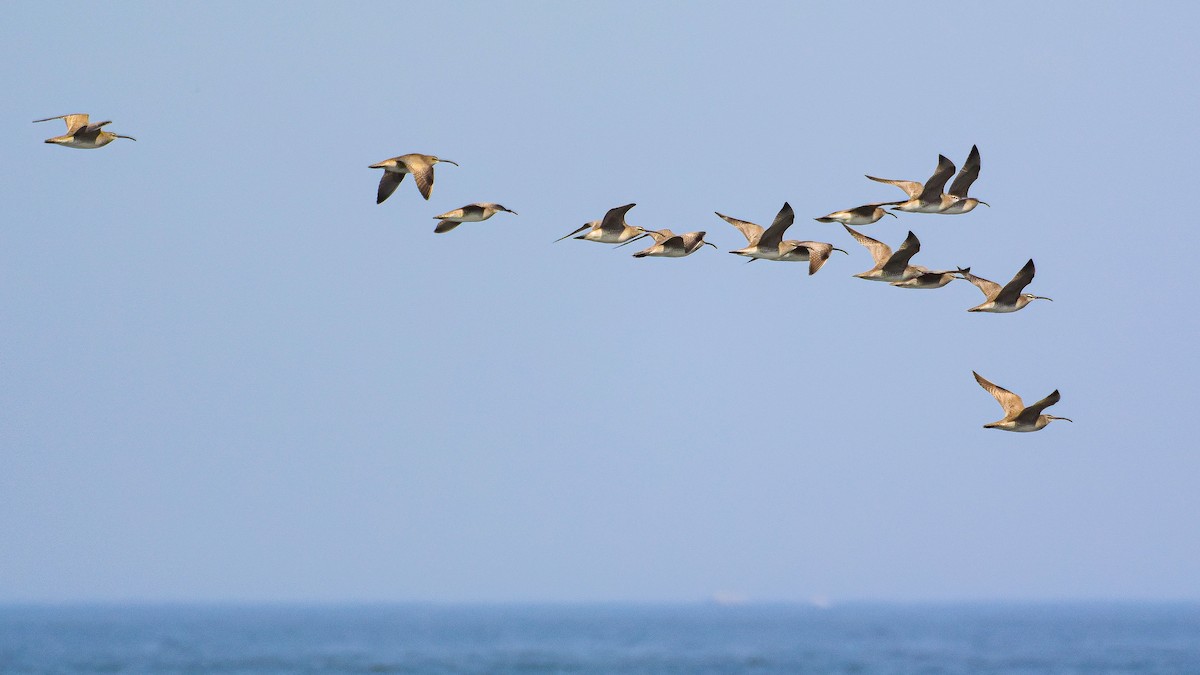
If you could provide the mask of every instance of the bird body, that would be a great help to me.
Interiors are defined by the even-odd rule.
[[[1005,416],[1001,420],[983,425],[984,427],[1014,432],[1031,432],[1040,430],[1054,420],[1074,421],[1067,418],[1044,414],[1043,410],[1059,402],[1060,394],[1057,389],[1045,398],[1027,407],[1023,403],[1019,396],[989,381],[973,371],[973,375],[982,388],[994,397],[1004,410]]]
[[[1052,300],[1049,298],[1020,292],[1032,281],[1035,274],[1034,262],[1031,258],[1006,285],[1002,287],[996,283],[971,274],[969,268],[958,270],[959,275],[977,287],[985,296],[985,302],[966,310],[970,312],[1009,313],[1020,310],[1036,299]]]
[[[435,228],[435,233],[443,233],[448,232],[462,223],[469,222],[480,222],[486,220],[499,212],[508,212],[517,216],[516,212],[496,203],[472,203],[458,209],[453,210],[434,217],[440,221]]]
[[[786,201],[771,226],[765,229],[754,223],[733,218],[717,212],[717,215],[736,228],[747,238],[748,246],[730,252],[750,258],[786,262],[809,262],[809,274],[815,274],[823,265],[833,250],[844,251],[824,242],[789,240],[783,240],[784,233],[794,223],[794,211]]]
[[[943,155],[939,155],[939,162],[934,174],[924,183],[910,181],[885,179],[867,175],[870,180],[893,185],[901,189],[908,195],[909,199],[896,205],[895,210],[917,213],[936,213],[942,211],[958,200],[956,196],[943,194],[943,188],[955,171],[955,165]]]
[[[576,239],[600,243],[617,244],[625,242],[644,234],[649,231],[641,227],[628,225],[625,221],[625,214],[637,204],[631,203],[626,205],[612,208],[605,215],[603,219],[590,222],[554,241],[558,242],[572,236]],[[585,234],[578,235],[585,230],[589,230]]]
[[[456,162],[439,158],[435,156],[413,153],[395,157],[373,164],[368,168],[378,168],[384,170],[377,192],[377,204],[381,203],[393,194],[406,174],[412,174],[420,193],[427,201],[430,197],[434,179],[434,164],[441,162],[451,163],[458,167]]]
[[[822,217],[815,218],[816,221],[826,223],[839,222],[845,225],[861,226],[877,222],[885,215],[896,216],[882,207],[902,204],[906,202],[883,202],[863,205],[850,209],[834,212]]]
[[[55,137],[44,140],[47,143],[79,149],[94,149],[102,147],[119,138],[124,138],[136,141],[133,137],[122,135],[102,130],[103,127],[112,121],[89,123],[89,114],[70,114],[33,121],[35,123],[61,119],[66,123],[67,131],[65,135]]]
[[[875,263],[874,267],[869,270],[853,275],[861,279],[894,283],[911,281],[929,272],[926,268],[909,265],[909,261],[920,249],[920,242],[911,230],[899,249],[894,252],[886,244],[857,232],[848,226],[843,227],[862,245],[867,248]]]

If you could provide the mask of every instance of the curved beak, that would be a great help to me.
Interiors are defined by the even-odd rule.
[[[719,249],[715,245],[710,242],[705,241],[701,243],[703,244],[702,245],[710,246],[714,248],[715,249]]]
[[[457,163],[451,160],[443,159],[439,159],[438,161],[452,164],[456,166],[460,166]]]
[[[978,202],[979,203],[989,207],[990,209],[990,204],[981,200],[977,200]]]
[[[831,247],[833,248],[830,250],[843,252],[843,253],[848,255],[848,251],[835,247]]]
[[[122,138],[131,140],[136,141],[137,139],[133,137],[116,134],[113,135],[117,138]]]
[[[898,216],[897,216],[889,210],[886,210],[885,208],[884,212],[885,214],[890,215],[895,218],[898,218]]]
[[[1044,300],[1053,301],[1051,298],[1040,296],[1031,296],[1035,299],[1040,299]]]
[[[1047,416],[1051,418],[1050,419],[1067,421],[1073,423],[1073,420],[1069,419],[1069,418],[1053,416]]]
[[[510,213],[514,215],[519,215],[516,211],[509,209],[505,209],[505,211]]]

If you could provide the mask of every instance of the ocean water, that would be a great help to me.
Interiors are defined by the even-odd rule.
[[[0,608],[0,673],[724,673],[989,674],[993,673],[1200,674],[1200,604],[959,605],[850,605],[827,608],[754,604],[741,606],[534,605],[454,606],[425,605],[335,606],[13,606]]]

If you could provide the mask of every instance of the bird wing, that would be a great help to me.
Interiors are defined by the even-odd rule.
[[[485,216],[490,217],[487,206],[495,206],[493,205],[485,205],[478,203],[471,203],[459,209],[461,217],[468,218],[475,218],[486,219]]]
[[[584,231],[595,227],[598,223],[597,221],[593,221],[585,224],[579,228],[554,241],[557,242],[577,234]]]
[[[1048,396],[1025,408],[1017,415],[1016,420],[1023,422],[1034,423],[1044,410],[1060,401],[1060,394],[1057,389]]]
[[[961,198],[966,198],[970,187],[978,177],[980,170],[980,157],[977,146],[973,146],[966,161],[946,193]]]
[[[758,246],[776,247],[783,241],[783,237],[786,231],[794,222],[794,212],[789,203],[785,203],[775,218],[771,226],[764,231],[757,242]]]
[[[923,201],[939,201],[946,184],[955,172],[955,166],[952,161],[947,158],[943,155],[939,155],[938,165],[931,177],[924,183],[924,187],[918,198]]]
[[[973,371],[975,378],[982,388],[993,396],[1002,407],[1005,413],[1005,419],[1013,419],[1025,408],[1020,397],[1012,392],[998,386],[979,375],[978,373]]]
[[[1035,274],[1035,268],[1033,260],[1031,258],[1018,272],[998,293],[994,299],[997,303],[1009,305],[1014,304],[1024,288],[1031,282]]]
[[[905,202],[884,202],[880,203],[874,203],[862,205],[851,209],[848,209],[847,212],[853,215],[868,217],[872,216],[875,209],[881,206],[888,206],[901,204]]]
[[[756,224],[727,216],[718,212],[713,212],[721,218],[739,230],[745,237],[750,245],[752,246],[758,243],[764,231],[762,227]]]
[[[680,235],[672,235],[660,241],[656,238],[657,244],[663,246],[664,250],[674,250],[686,252],[686,243],[684,237]]]
[[[429,199],[434,180],[434,171],[433,164],[428,162],[419,156],[409,155],[403,157],[403,162],[409,173],[413,175],[420,193],[427,200]]]
[[[377,194],[377,204],[381,203],[393,194],[403,179],[405,174],[384,171],[379,184]]]
[[[848,226],[844,225],[845,229],[862,245],[867,248],[871,255],[876,266],[880,266],[886,263],[892,257],[892,251],[889,246],[877,240],[857,232]]]
[[[111,120],[104,121],[93,123],[89,123],[83,126],[73,133],[77,134],[94,134],[98,132],[106,125],[111,124]]]
[[[459,221],[442,220],[435,228],[435,233],[444,233],[449,232],[460,225]]]
[[[460,218],[465,217],[469,208],[475,205],[470,205],[452,210],[434,217],[435,219]]]
[[[88,126],[89,114],[69,114],[47,118],[34,121],[35,123],[49,121],[57,119],[61,119],[65,121],[67,129],[67,135],[73,135],[79,128]]]
[[[607,211],[601,222],[600,227],[601,230],[619,233],[626,228],[625,217],[628,211],[637,204],[631,203],[625,205],[613,208]]]
[[[813,275],[823,266],[830,256],[832,251],[832,244],[812,241],[799,242],[799,244],[808,250],[809,264],[809,275]]]
[[[908,235],[897,251],[896,250],[882,267],[885,272],[892,273],[898,273],[903,271],[907,267],[910,260],[920,249],[920,243],[914,233],[909,230]]]
[[[901,189],[911,198],[915,198],[922,193],[923,187],[922,183],[914,181],[895,180],[879,178],[874,176],[866,175],[868,179],[878,182],[893,185]]]
[[[957,270],[961,276],[979,289],[984,295],[986,300],[993,300],[1002,287],[999,284],[975,275],[969,272],[969,268]]]

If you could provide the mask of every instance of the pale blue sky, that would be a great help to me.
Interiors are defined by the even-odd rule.
[[[4,4],[0,9],[0,62],[6,63],[0,122],[0,601],[183,600],[693,601],[726,591],[756,600],[1200,598],[1200,454],[1190,426],[1198,404],[1194,196],[1199,10],[1191,3],[939,3],[910,16],[905,5],[479,3],[242,3]],[[977,142],[984,169],[971,193],[994,205],[962,216],[901,215],[862,230],[895,246],[911,228],[924,244],[915,264],[961,266],[1003,283],[1032,256],[1039,272],[1029,291],[1055,298],[1012,315],[967,314],[981,296],[962,281],[935,292],[904,291],[850,277],[872,263],[842,229],[809,218],[901,194],[862,175],[924,180],[941,152],[960,164]],[[552,240],[628,201],[631,224],[707,232],[717,246],[681,260],[639,259],[598,244]],[[811,279],[801,265],[744,262],[726,253],[742,241],[713,211],[767,224],[786,199],[799,214],[789,236],[847,247]],[[971,378],[972,369],[1032,400],[1061,389],[1055,413],[1077,420],[1021,436],[982,429],[1001,409]],[[407,180],[387,203],[376,206],[377,161],[412,151],[447,156],[428,203]],[[136,139],[85,152],[43,145],[61,126],[31,119],[86,111]],[[475,201],[496,201],[520,212],[434,236],[432,215]]]

